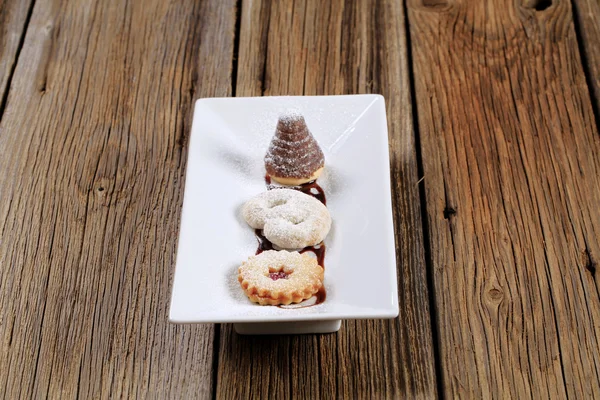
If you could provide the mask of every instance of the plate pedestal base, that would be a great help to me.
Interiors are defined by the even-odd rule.
[[[235,332],[241,335],[265,335],[298,334],[327,333],[337,332],[341,326],[341,320],[328,320],[324,321],[299,321],[279,322],[257,323],[234,323]]]

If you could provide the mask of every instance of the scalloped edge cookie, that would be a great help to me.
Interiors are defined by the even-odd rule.
[[[298,303],[311,297],[318,292],[323,285],[324,269],[318,264],[316,259],[306,254],[301,254],[297,252],[280,251],[270,250],[248,258],[238,269],[238,280],[245,293],[251,301],[263,305],[287,305],[293,303]]]

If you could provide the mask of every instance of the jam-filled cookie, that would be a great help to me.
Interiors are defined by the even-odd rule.
[[[250,300],[261,305],[287,305],[293,303],[298,303],[311,297],[323,286],[324,269],[317,263],[316,259],[308,255],[294,252],[270,250],[251,257],[239,267],[238,281]]]

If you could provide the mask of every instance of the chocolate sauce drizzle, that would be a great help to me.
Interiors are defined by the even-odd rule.
[[[326,206],[326,199],[324,191],[315,181],[311,181],[300,186],[293,188],[299,190],[306,194],[310,195],[314,197],[320,201]]]
[[[299,186],[289,187],[289,188],[303,192],[314,197],[326,205],[326,199],[324,191],[315,181],[312,181]],[[324,270],[325,266],[324,260],[325,258],[326,248],[325,244],[322,242],[317,245],[306,247],[298,252],[301,253],[311,252],[315,254],[318,263]],[[268,240],[263,234],[262,230],[256,228],[255,233],[258,243],[258,247],[255,254],[257,255],[263,252],[263,251],[274,250],[273,243]],[[299,306],[293,308],[301,308],[313,306],[324,302],[326,298],[326,292],[324,284],[315,295],[316,297],[316,302],[309,306]],[[270,176],[265,174],[265,181],[268,190],[283,188],[282,186],[272,185]]]
[[[258,242],[258,247],[256,251],[255,255],[260,255],[263,251],[274,250],[273,244],[264,236],[261,229],[255,229],[255,234],[257,238]]]
[[[265,182],[268,190],[283,188],[288,188],[300,191],[304,193],[312,196],[326,205],[326,197],[324,191],[316,181],[316,180],[308,182],[304,184],[298,186],[288,187],[280,186],[272,184],[271,178],[269,175],[265,175]]]
[[[318,264],[324,268],[324,261],[326,248],[324,243],[322,241],[321,243],[314,246],[310,246],[303,249],[298,252],[302,254],[306,252],[311,252],[315,254]]]
[[[311,252],[315,254],[318,263],[321,267],[325,268],[324,262],[326,250],[325,244],[321,242],[321,243],[314,246],[307,247],[299,251],[299,253]],[[262,230],[256,228],[255,233],[258,243],[258,247],[255,254],[257,255],[263,252],[263,251],[274,250],[274,246],[263,234]],[[309,307],[323,303],[326,298],[326,292],[324,284],[315,295],[316,297],[316,302],[310,305],[293,307],[293,309]]]

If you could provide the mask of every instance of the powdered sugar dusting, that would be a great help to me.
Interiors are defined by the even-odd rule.
[[[346,104],[337,102],[315,102],[311,97],[290,97],[288,98],[277,98],[270,101],[269,106],[261,109],[243,129],[247,130],[252,140],[246,143],[248,152],[256,155],[262,159],[273,135],[279,118],[289,114],[303,116],[313,135],[324,149],[329,149],[333,142],[349,128],[361,113],[362,109],[354,107],[350,107]]]
[[[280,116],[274,136],[267,150],[265,157],[265,167],[268,174],[274,177],[302,179],[309,179],[316,171],[324,166],[324,155],[319,145],[312,135],[299,111],[292,110]]]
[[[239,278],[242,286],[249,296],[256,296],[262,303],[262,299],[281,299],[281,303],[288,302],[293,298],[300,296],[307,298],[313,294],[322,286],[323,270],[313,258],[294,252],[270,250],[249,258],[239,269]],[[272,279],[273,273],[285,275],[285,279]]]
[[[194,218],[190,205],[185,219],[182,252],[197,252],[196,261],[187,262],[178,256],[178,278],[174,306],[195,310],[188,315],[209,315],[216,320],[221,319],[243,321],[277,321],[285,319],[313,319],[328,311],[341,312],[348,287],[342,278],[342,285],[337,278],[354,274],[355,265],[347,260],[348,241],[355,238],[346,231],[358,232],[368,223],[356,206],[361,200],[357,189],[359,175],[348,160],[348,155],[356,157],[355,147],[361,147],[361,137],[378,132],[360,119],[358,124],[352,124],[360,116],[365,107],[339,98],[285,97],[265,98],[244,102],[210,104],[209,111],[196,116],[202,117],[194,120],[195,130],[190,151],[189,172],[199,171],[200,160],[210,160],[202,163],[203,174],[199,175],[206,183],[209,176],[217,179],[211,207],[218,211],[211,219],[209,215],[200,220]],[[329,293],[326,302],[292,311],[277,307],[259,307],[248,299],[237,280],[239,265],[256,251],[256,239],[254,233],[241,218],[241,205],[255,194],[265,190],[264,177],[264,156],[275,131],[279,116],[284,115],[290,105],[301,111],[308,126],[327,158],[327,164],[318,182],[327,192],[329,209],[336,221],[327,237],[328,261],[325,283]],[[202,205],[207,196],[206,188],[190,179],[186,185],[187,204]],[[224,228],[215,233],[202,228],[215,218],[221,220]],[[191,231],[194,237],[190,246],[186,240]],[[360,223],[347,222],[354,220],[353,212]],[[343,252],[341,239],[346,240]],[[211,236],[210,240],[204,241],[205,236]],[[350,214],[351,218],[338,218]],[[196,318],[186,315],[182,319]]]
[[[304,119],[302,114],[299,109],[295,108],[289,108],[279,115],[279,120],[280,120],[287,123],[292,123],[300,121]]]
[[[323,149],[327,149],[351,127],[340,123],[339,116],[343,115],[343,121],[353,121],[358,114],[354,110],[350,110],[335,103],[315,106],[313,102],[299,98],[290,98],[290,100],[279,104],[273,103],[271,107],[265,108],[258,113],[250,122],[247,128],[253,140],[245,143],[245,154],[252,159],[256,166],[250,167],[248,160],[237,160],[238,168],[243,175],[244,181],[258,182],[262,184],[263,160],[269,157],[269,150],[270,145],[282,147],[279,140],[273,140],[279,120],[282,119],[291,123],[304,119],[313,137],[318,138]],[[283,315],[288,311],[277,307],[255,307],[240,288],[237,278],[237,268],[226,275],[227,285],[230,289],[231,299],[235,304],[253,306],[249,308],[244,308],[244,313],[258,316],[267,314],[274,315]],[[320,179],[322,186],[331,194],[338,192],[345,181],[334,165],[328,165]],[[319,312],[326,307],[327,302],[311,307],[298,308],[293,312],[301,314]],[[306,137],[298,143],[305,143],[310,139]],[[297,308],[294,304],[289,308]],[[300,304],[306,304],[310,299]],[[321,131],[326,127],[327,131]],[[280,245],[275,247],[281,249]]]
[[[275,245],[288,249],[302,248],[318,244],[325,238],[331,228],[331,218],[328,210],[320,201],[311,196],[292,189],[274,189],[257,195],[246,203],[242,210],[243,217],[250,226],[255,229],[263,229],[264,236]]]

